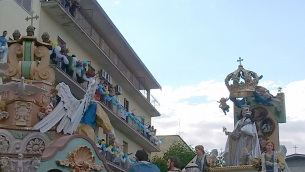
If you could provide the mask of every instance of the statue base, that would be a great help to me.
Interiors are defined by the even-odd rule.
[[[233,166],[217,167],[211,167],[209,170],[209,172],[258,172],[258,170],[254,167],[251,165],[242,165],[238,166]]]

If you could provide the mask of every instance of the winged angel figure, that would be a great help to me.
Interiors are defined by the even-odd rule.
[[[55,87],[58,92],[58,96],[60,97],[60,101],[53,111],[51,112],[44,118],[33,127],[43,133],[50,129],[58,123],[60,124],[57,127],[57,132],[62,132],[62,130],[64,134],[73,134],[75,131],[83,116],[86,111],[92,100],[96,90],[97,82],[92,78],[89,82],[88,88],[85,95],[83,99],[77,100],[72,94],[70,90],[69,86],[64,83],[60,83]]]

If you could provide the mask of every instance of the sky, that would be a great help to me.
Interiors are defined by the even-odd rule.
[[[233,130],[233,109],[225,116],[219,108],[217,101],[222,97],[228,97],[229,93],[224,83],[225,76],[237,69],[238,65],[237,60],[240,56],[244,59],[242,63],[245,68],[264,76],[259,85],[266,87],[275,95],[278,87],[282,87],[286,97],[286,107],[287,123],[280,124],[280,144],[285,145],[288,151],[287,155],[295,153],[293,146],[297,145],[297,153],[305,154],[305,108],[303,104],[305,95],[305,33],[305,1],[301,0],[266,1],[262,0],[249,1],[233,0],[158,0],[152,1],[144,0],[98,0],[101,6],[146,66],[161,85],[163,90],[152,90],[152,93],[162,105],[158,109],[162,116],[153,119],[153,124],[157,130],[157,135],[166,135],[179,134],[190,145],[202,144],[206,149],[225,149],[226,136],[222,132],[222,126],[226,126],[229,130]],[[229,107],[233,107],[231,101]]]

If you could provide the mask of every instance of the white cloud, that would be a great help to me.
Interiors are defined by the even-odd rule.
[[[226,141],[226,137],[222,131],[222,126],[226,126],[229,131],[232,131],[233,127],[233,105],[229,100],[230,112],[225,116],[220,108],[219,110],[217,101],[222,97],[228,97],[229,93],[224,83],[212,80],[208,81],[203,81],[196,85],[187,85],[174,89],[170,86],[163,86],[163,91],[153,90],[152,93],[157,99],[161,105],[159,109],[162,117],[153,118],[153,123],[157,129],[157,135],[171,135],[176,134],[180,131],[180,134],[187,143],[191,145],[203,144],[209,150],[216,148],[219,149],[224,149]],[[286,99],[286,107],[287,123],[283,124],[280,124],[280,138],[281,144],[285,144],[289,154],[294,153],[293,145],[298,145],[298,153],[305,153],[305,146],[302,146],[305,141],[304,133],[305,135],[305,107],[302,103],[305,96],[305,80],[288,83],[289,84],[281,90],[285,93]],[[274,96],[277,92],[278,85],[272,81],[260,82],[260,85],[268,88]],[[196,104],[189,103],[187,99],[199,96],[205,96],[207,100],[206,102],[199,102]],[[180,121],[180,129],[179,128],[179,119]]]
[[[119,4],[120,2],[119,1],[115,1],[115,4]]]

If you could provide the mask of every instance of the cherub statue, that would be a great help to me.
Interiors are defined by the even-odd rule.
[[[34,26],[30,25],[29,25],[26,30],[27,34],[27,36],[34,36],[34,32],[36,28]]]
[[[24,162],[28,162],[24,160],[23,159],[23,155],[24,154],[20,153],[18,155],[18,160],[13,160],[11,161],[17,163],[17,167],[16,165],[17,169],[16,167],[16,172],[23,172],[24,170]]]
[[[226,116],[226,112],[229,112],[229,107],[230,109],[229,105],[225,104],[227,103],[225,102],[229,100],[229,98],[221,98],[220,101],[216,101],[219,103],[220,103],[219,108],[221,108]]]
[[[278,87],[278,93],[281,93],[282,92],[282,88],[280,87]]]
[[[13,35],[13,39],[15,40],[19,40],[21,36],[21,35],[19,30],[15,30],[12,35]]]
[[[272,101],[277,102],[281,105],[282,105],[281,100],[280,100],[271,94],[266,88],[259,86],[258,85],[253,93],[256,100],[260,101],[263,105],[267,105],[268,102]],[[273,102],[272,104],[274,104]]]
[[[46,32],[44,32],[41,37],[43,41],[44,42],[50,44],[52,43],[49,38],[50,38],[49,34]]]

